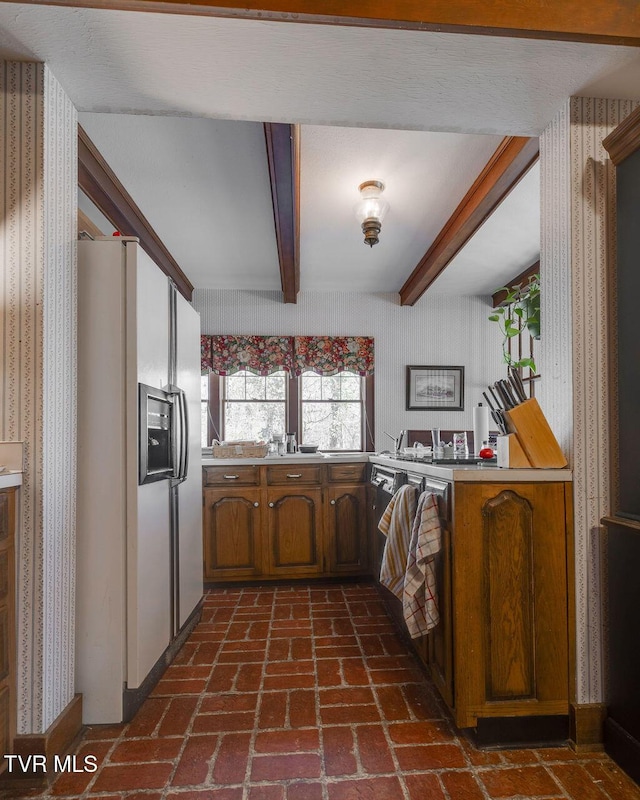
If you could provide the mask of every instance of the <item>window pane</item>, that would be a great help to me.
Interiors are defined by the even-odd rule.
[[[207,408],[207,403],[202,401],[201,406],[201,447],[206,447],[210,444],[207,440],[207,432],[208,428],[207,423],[208,419]]]
[[[286,381],[287,379],[285,373],[275,373],[265,378],[266,386],[266,399],[271,400],[286,400]]]
[[[256,402],[226,402],[224,408],[225,415],[224,434],[226,440],[240,440],[251,439],[268,441],[272,433],[285,433],[285,402],[262,403]]]
[[[246,381],[246,399],[259,400],[263,400],[265,397],[265,377],[247,374]]]
[[[358,450],[362,449],[361,434],[361,403],[324,403],[304,402],[302,406],[302,443],[313,444],[318,444],[320,449],[331,450]]]
[[[307,372],[302,375],[301,380],[301,394],[303,400],[318,400],[322,399],[322,390],[321,377],[312,372]]]
[[[341,377],[341,400],[361,400],[361,377],[351,374],[343,373]]]
[[[209,374],[201,376],[201,400],[206,401],[208,398]]]
[[[245,400],[245,373],[238,373],[234,375],[223,378],[225,385],[225,394],[226,398],[236,400]]]
[[[341,400],[341,379],[340,375],[322,377],[322,400]]]

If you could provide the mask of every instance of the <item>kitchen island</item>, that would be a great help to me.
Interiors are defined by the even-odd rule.
[[[442,547],[436,563],[441,621],[428,637],[414,643],[460,728],[473,728],[479,743],[558,741],[568,738],[569,690],[572,656],[569,617],[573,614],[572,477],[569,469],[503,469],[495,466],[439,465],[372,456],[370,462],[448,482],[446,508],[441,507]],[[371,529],[375,549],[383,535]],[[396,599],[388,595],[391,607]]]

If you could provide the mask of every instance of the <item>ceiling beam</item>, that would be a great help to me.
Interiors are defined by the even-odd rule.
[[[400,291],[401,305],[413,305],[436,279],[461,249],[536,161],[539,155],[539,142],[537,138],[517,137],[505,137],[476,180],[403,286]]]
[[[640,46],[640,5],[632,0],[556,0],[552,2],[523,2],[519,0],[503,0],[499,3],[488,3],[475,0],[369,0],[246,0],[239,6],[236,0],[44,0],[44,4],[200,15],[287,22],[298,22],[406,29],[584,42],[634,46]],[[43,0],[24,0],[29,3],[43,4]]]
[[[299,181],[300,177],[299,150],[299,126],[279,123],[264,123],[265,139],[266,143],[277,246],[279,259],[281,283],[285,303],[296,303],[300,285],[299,240]]]
[[[531,278],[540,271],[540,260],[538,259],[530,266],[510,281],[509,281],[505,288],[498,289],[492,296],[492,307],[495,308],[505,304],[509,291],[528,283]]]
[[[604,139],[602,143],[614,164],[618,165],[640,148],[640,105],[627,117]]]
[[[84,129],[78,124],[78,185],[111,223],[115,229],[125,235],[138,237],[142,247],[166,275],[172,279],[181,293],[190,301],[194,288],[188,279],[139,208],[100,153]]]

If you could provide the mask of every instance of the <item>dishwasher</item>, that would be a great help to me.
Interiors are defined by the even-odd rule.
[[[447,481],[434,478],[407,470],[403,470],[388,466],[373,464],[371,472],[370,483],[377,488],[373,504],[372,527],[370,539],[373,546],[372,569],[375,579],[379,578],[381,560],[386,538],[378,529],[379,522],[389,502],[395,493],[402,485],[409,484],[415,486],[419,494],[425,491],[430,492],[437,496],[439,513],[442,523],[444,527],[450,518],[450,496],[451,484]]]
[[[398,630],[426,665],[429,661],[427,637],[410,641],[404,620],[402,602],[391,592],[379,583],[380,568],[386,537],[378,528],[378,523],[394,493],[405,484],[414,485],[419,494],[425,491],[433,493],[437,498],[439,515],[443,532],[443,553],[449,550],[445,543],[450,523],[451,485],[448,481],[434,478],[407,470],[402,470],[387,466],[373,465],[370,479],[376,490],[373,508],[371,537],[372,549],[372,570],[384,603]],[[444,575],[444,560],[437,556],[435,565],[437,582],[443,612],[450,615],[450,587],[448,578]],[[432,645],[438,652],[447,646],[442,639],[443,633],[437,627],[430,633],[434,634]],[[440,661],[441,653],[437,652],[436,662]]]
[[[373,576],[378,582],[383,551],[386,538],[378,528],[379,522],[389,502],[397,490],[407,482],[407,472],[393,467],[374,464],[371,471],[370,482],[375,488],[375,494],[373,500],[373,513],[371,519],[370,541],[371,551],[371,567]]]

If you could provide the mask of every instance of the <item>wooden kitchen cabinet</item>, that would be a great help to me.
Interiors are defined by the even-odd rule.
[[[323,568],[322,501],[322,490],[318,488],[303,488],[296,486],[279,489],[272,489],[268,491],[267,528],[267,571],[269,575],[295,578],[321,575]]]
[[[326,517],[327,547],[327,571],[332,574],[362,574],[368,571],[367,534],[367,492],[365,486],[348,486],[342,487],[330,486],[327,491]]]
[[[452,583],[451,532],[449,524],[442,519],[442,530],[441,549],[435,560],[435,568],[440,618],[439,624],[431,630],[423,645],[424,651],[423,659],[428,665],[433,681],[445,701],[452,708],[454,704],[453,624]]]
[[[571,515],[571,483],[532,483],[456,483],[454,491],[452,562],[452,606],[454,719],[460,728],[474,727],[480,718],[567,715],[569,698],[567,531]]]
[[[207,465],[203,467],[204,516],[203,521],[204,577],[209,582],[286,579],[344,575],[364,575],[368,573],[367,513],[367,462],[357,462],[324,464],[315,461],[310,463],[275,463],[228,466]]]
[[[15,581],[14,572],[15,504],[16,490],[12,488],[0,490],[0,746],[3,753],[13,753],[13,741],[15,734],[16,683],[15,664]],[[3,758],[0,773],[6,769],[7,760]]]
[[[261,493],[259,489],[247,488],[212,489],[204,488],[203,529],[204,579],[209,581],[234,579],[239,580],[259,576],[262,572],[263,555],[262,542],[262,522]]]

